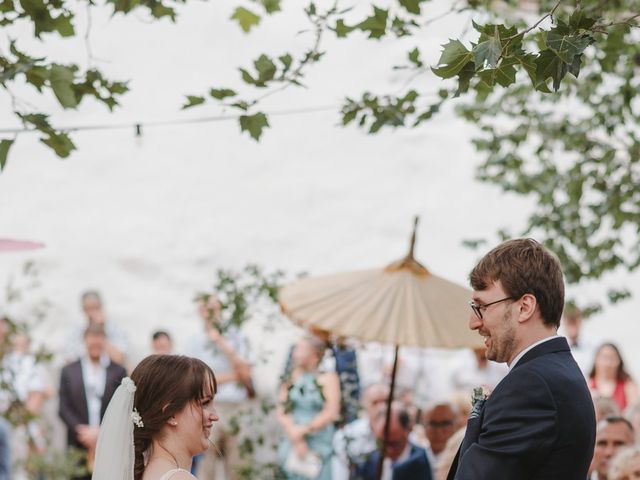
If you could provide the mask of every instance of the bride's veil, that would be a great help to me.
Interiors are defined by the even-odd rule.
[[[109,403],[102,422],[98,439],[92,480],[134,480],[134,442],[133,438],[134,420],[132,416],[134,403],[135,384],[129,377],[125,377],[115,392]],[[138,417],[135,421],[142,422]]]

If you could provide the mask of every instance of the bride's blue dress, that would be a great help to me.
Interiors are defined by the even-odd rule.
[[[289,404],[292,409],[289,413],[297,424],[304,425],[312,421],[323,408],[324,400],[321,388],[316,381],[317,373],[302,373],[289,390]],[[322,461],[322,468],[315,480],[331,480],[331,469],[332,441],[335,429],[332,423],[321,430],[305,437],[310,451],[318,455]],[[288,480],[307,480],[309,479],[288,472],[285,468],[286,459],[293,447],[286,435],[279,447],[278,455],[282,468]]]

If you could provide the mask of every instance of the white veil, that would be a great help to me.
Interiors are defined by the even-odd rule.
[[[129,377],[125,377],[115,392],[109,403],[102,422],[98,439],[92,480],[134,480],[134,444],[133,437],[134,421],[142,425],[139,415],[135,419],[133,410],[136,387],[134,383]]]

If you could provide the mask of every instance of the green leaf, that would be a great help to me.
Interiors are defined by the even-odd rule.
[[[265,113],[259,112],[253,115],[244,115],[240,116],[240,123],[241,131],[248,131],[251,137],[258,141],[262,134],[263,129],[270,127]]]
[[[71,68],[56,64],[51,65],[49,81],[55,95],[61,105],[65,108],[74,108],[78,105],[78,101],[72,87],[74,79],[74,73]]]
[[[52,27],[63,37],[69,37],[74,35],[75,31],[72,22],[72,15],[68,14],[67,15],[61,14],[52,21]]]
[[[336,23],[334,30],[338,38],[343,38],[348,37],[346,36],[357,28],[355,27],[347,26],[342,19],[338,19]]]
[[[15,141],[4,139],[0,141],[0,171],[4,170],[7,160],[8,153],[10,148]]]
[[[399,0],[400,5],[404,7],[407,11],[413,14],[419,15],[421,12],[420,3],[421,3],[426,0]]]
[[[577,30],[582,29],[587,30],[591,28],[596,22],[596,20],[590,17],[586,16],[583,10],[577,9],[572,14],[569,20],[569,24],[573,29]]]
[[[75,146],[66,133],[52,131],[48,133],[48,137],[40,139],[43,143],[52,148],[59,157],[64,158],[68,157],[71,152],[77,148]]]
[[[542,51],[535,61],[536,65],[536,88],[539,89],[538,86],[542,84],[546,84],[547,79],[551,78],[553,82],[553,90],[558,91],[561,81],[567,73],[568,67],[557,54],[557,53],[552,50],[549,49]]]
[[[205,98],[202,96],[193,96],[189,95],[191,96],[187,96],[187,101],[182,107],[183,110],[189,108],[202,104],[205,102]]]
[[[261,17],[257,15],[249,10],[243,7],[237,7],[232,16],[231,17],[232,20],[236,20],[242,29],[245,33],[249,32],[252,28],[260,23]]]
[[[221,100],[228,97],[232,97],[238,94],[233,90],[224,88],[220,89],[216,89],[212,88],[209,92],[210,96],[216,99]]]
[[[290,54],[286,54],[282,56],[277,57],[283,65],[283,73],[287,72],[290,68],[292,64],[293,59],[291,55]]]
[[[486,40],[481,42],[473,48],[474,58],[474,62],[478,68],[491,68],[495,67],[502,54],[502,47],[497,27],[495,27],[494,35],[490,37]]]
[[[261,0],[261,2],[267,13],[270,14],[274,13],[281,10],[281,0]]]
[[[468,90],[470,85],[470,81],[475,74],[476,69],[475,65],[473,61],[469,61],[460,71],[458,74],[458,88],[453,97],[459,97],[462,93],[466,93]]]
[[[368,38],[380,38],[385,35],[387,26],[388,14],[388,10],[378,8],[374,6],[374,14],[355,26],[362,31],[370,33]]]
[[[443,45],[443,52],[437,64],[441,66],[431,70],[438,76],[444,79],[451,78],[458,74],[467,64],[473,60],[473,52],[470,51],[458,40],[451,39],[447,44]]]
[[[408,57],[409,61],[415,65],[417,67],[422,67],[423,63],[420,58],[420,52],[417,47],[408,53]]]
[[[270,58],[266,55],[262,54],[254,63],[255,68],[259,74],[259,76],[255,84],[259,87],[264,87],[266,82],[274,79],[277,68],[276,66]]]
[[[140,4],[140,0],[110,0],[114,7],[114,13],[119,12],[128,13]]]
[[[569,64],[573,63],[573,59],[575,56],[583,53],[587,46],[593,43],[593,37],[589,35],[563,35],[551,31],[547,34],[546,43],[547,47],[555,52],[557,55],[564,63]]]
[[[514,58],[503,59],[503,60],[495,69],[487,69],[479,73],[479,77],[489,86],[494,86],[496,82],[503,87],[507,87],[516,82],[516,72],[515,65],[519,62]]]

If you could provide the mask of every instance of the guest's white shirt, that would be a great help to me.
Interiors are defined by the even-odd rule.
[[[81,364],[84,387],[87,403],[89,418],[89,425],[95,427],[100,426],[100,416],[104,391],[106,384],[106,371],[110,361],[107,355],[103,354],[98,362],[94,362],[86,356],[81,357]]]

